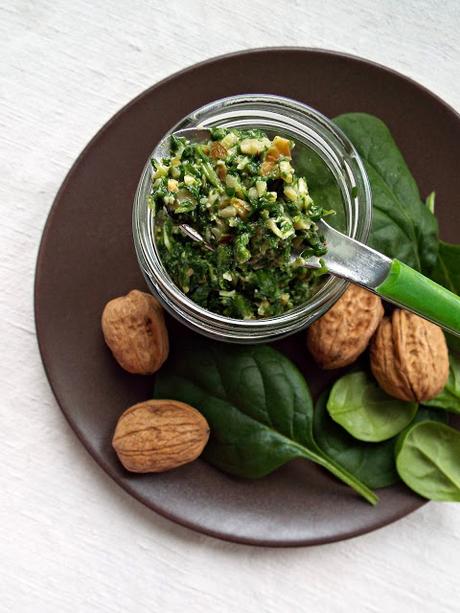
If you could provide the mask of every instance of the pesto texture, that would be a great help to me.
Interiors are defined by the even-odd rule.
[[[314,255],[320,257],[326,253],[326,246],[315,222],[329,212],[315,205],[309,194],[306,178],[297,175],[292,164],[293,142],[279,136],[270,139],[263,131],[214,128],[207,143],[192,143],[183,138],[172,138],[171,157],[152,161],[154,167],[150,205],[155,211],[155,239],[164,266],[176,285],[193,301],[208,310],[237,319],[255,319],[278,315],[306,302],[316,290],[325,271],[316,272],[303,267],[304,258]],[[199,232],[212,247],[213,251],[183,235],[178,226],[181,222],[188,224]],[[293,262],[292,253],[299,255]]]

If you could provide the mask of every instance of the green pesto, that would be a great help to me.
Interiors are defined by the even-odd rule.
[[[322,256],[326,251],[324,239],[319,233],[315,222],[329,212],[315,205],[309,194],[306,178],[297,176],[291,163],[292,141],[276,136],[271,141],[262,130],[211,129],[211,139],[206,143],[192,143],[183,138],[172,138],[171,156],[160,161],[152,160],[154,169],[150,202],[155,211],[155,239],[164,266],[176,285],[193,301],[208,310],[237,319],[257,319],[281,314],[308,301],[321,283],[325,271],[315,272],[302,266],[304,258],[311,255]],[[187,223],[201,233],[215,251],[210,251],[183,235],[176,225],[180,223]],[[293,263],[291,253],[301,254]]]

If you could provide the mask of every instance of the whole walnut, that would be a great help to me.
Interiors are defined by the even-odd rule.
[[[366,348],[384,314],[382,302],[378,296],[356,285],[351,284],[337,302],[320,318],[307,329],[307,346],[318,365],[325,369],[333,369],[343,367],[353,363]]]
[[[106,342],[120,366],[130,373],[139,374],[153,374],[160,368],[168,356],[169,350],[168,333],[165,324],[162,307],[152,295],[134,289],[126,295],[114,299],[107,303],[102,314],[102,330]]]
[[[420,402],[430,400],[441,391],[447,382],[449,371],[449,361],[447,344],[442,329],[409,311],[395,308],[391,318],[385,317],[380,324],[372,341],[370,354],[372,371],[381,388],[390,395],[402,400]]]
[[[187,404],[173,400],[149,400],[135,405],[126,410],[119,419],[113,437],[112,444],[121,462],[128,471],[141,473],[152,472],[163,472],[193,461],[201,454],[209,438],[209,426],[202,414]]]

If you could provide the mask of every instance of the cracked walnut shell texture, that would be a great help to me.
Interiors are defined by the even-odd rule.
[[[334,369],[343,367],[353,363],[366,348],[371,338],[378,326],[384,314],[382,302],[378,296],[356,285],[350,285],[342,296],[329,311],[310,326],[307,331],[307,345],[310,352],[319,366],[325,369]]]
[[[449,363],[448,350],[444,334],[440,327],[410,312],[396,308],[391,317],[385,317],[380,324],[371,345],[371,369],[380,386],[390,395],[402,400],[419,402],[430,400],[440,392],[447,382],[449,371]]]
[[[137,404],[126,410],[119,419],[114,434],[112,444],[121,462],[126,469],[132,472],[144,473],[149,472],[163,472],[194,461],[202,452],[208,440],[210,431],[206,419],[194,408],[182,402],[171,400],[149,400]]]

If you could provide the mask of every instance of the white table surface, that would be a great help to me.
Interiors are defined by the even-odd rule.
[[[457,0],[334,0],[309,1],[293,0],[164,1],[119,0],[0,0],[0,278],[1,429],[0,460],[0,612],[139,612],[143,611],[298,612],[460,611],[460,506],[432,503],[399,522],[374,533],[350,541],[309,549],[267,549],[229,544],[191,532],[154,514],[119,489],[94,463],[68,427],[52,395],[43,371],[35,338],[32,296],[34,266],[41,233],[55,194],[75,158],[95,132],[125,103],[163,77],[208,57],[249,47],[280,45],[314,46],[344,51],[378,61],[420,81],[460,111],[460,6]]]

